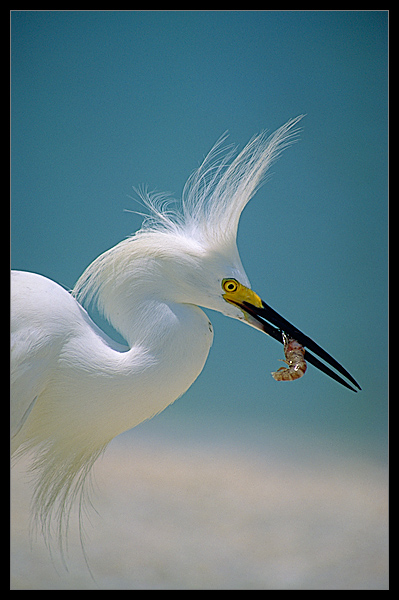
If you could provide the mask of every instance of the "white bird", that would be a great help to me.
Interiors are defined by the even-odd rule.
[[[289,121],[268,138],[264,132],[254,137],[238,155],[233,151],[222,155],[220,140],[185,186],[179,211],[172,211],[165,201],[165,196],[142,194],[150,214],[139,231],[98,257],[81,276],[71,294],[56,283],[40,275],[27,272],[12,272],[12,425],[12,449],[16,456],[29,453],[34,484],[33,512],[45,535],[49,535],[54,518],[60,538],[67,526],[69,513],[75,500],[82,504],[90,471],[95,461],[114,437],[161,412],[188,389],[203,369],[213,340],[212,326],[202,307],[215,310],[262,330],[281,342],[283,331],[314,351],[360,389],[348,372],[318,346],[269,307],[251,289],[237,250],[236,235],[241,212],[262,182],[271,163],[294,139],[301,116]],[[81,305],[81,301],[94,302],[127,343],[127,347],[117,344],[98,328]],[[306,359],[347,387],[352,387],[307,351]]]

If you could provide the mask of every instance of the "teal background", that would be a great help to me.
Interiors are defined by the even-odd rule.
[[[139,427],[150,432],[165,431],[176,437],[243,437],[249,445],[274,435],[283,445],[291,439],[316,450],[325,443],[385,461],[387,438],[387,53],[388,16],[386,11],[260,11],[227,12],[11,11],[12,189],[11,218],[12,268],[38,272],[70,288],[92,260],[140,227],[140,216],[125,211],[139,210],[132,187],[146,184],[150,190],[167,191],[179,198],[185,181],[224,131],[229,130],[230,141],[242,147],[254,134],[265,128],[272,131],[297,114],[306,113],[300,138],[272,167],[272,176],[245,209],[237,238],[241,257],[253,287],[262,298],[339,360],[358,380],[364,391],[354,395],[310,366],[305,377],[291,384],[276,383],[269,374],[279,367],[283,348],[257,331],[209,311],[216,338],[205,369],[190,390],[156,419]]]

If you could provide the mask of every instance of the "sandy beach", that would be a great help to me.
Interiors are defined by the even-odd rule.
[[[86,527],[87,537],[85,546],[94,582],[87,568],[80,545],[76,517],[72,517],[66,570],[55,549],[52,558],[41,539],[29,539],[29,489],[22,462],[13,470],[12,489],[12,532],[11,589],[388,589],[387,490],[387,473],[385,468],[367,459],[344,457],[332,453],[310,459],[288,457],[282,452],[260,452],[241,443],[234,447],[227,443],[216,444],[148,438],[142,435],[123,437],[113,442],[95,468],[96,491],[94,502],[97,513],[93,511]]]

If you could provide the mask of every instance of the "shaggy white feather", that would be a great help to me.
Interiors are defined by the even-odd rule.
[[[13,444],[17,455],[31,453],[34,487],[33,512],[47,538],[51,537],[51,523],[53,517],[61,547],[72,504],[77,500],[82,511],[91,467],[111,439],[120,433],[157,414],[187,390],[203,369],[213,338],[212,328],[207,316],[199,307],[211,308],[233,318],[244,319],[242,310],[223,299],[222,278],[235,278],[245,287],[250,287],[236,247],[237,227],[242,210],[264,180],[267,170],[283,149],[292,143],[298,130],[293,129],[301,117],[296,117],[268,137],[263,133],[253,138],[239,154],[222,152],[223,136],[186,184],[179,210],[173,209],[164,196],[141,193],[150,213],[138,232],[101,255],[83,273],[71,294],[50,280],[32,273],[14,272],[12,279],[12,394]],[[102,333],[76,299],[88,302],[95,301],[109,320],[128,342],[128,348],[121,348]]]

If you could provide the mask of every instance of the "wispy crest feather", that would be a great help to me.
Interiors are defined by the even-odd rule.
[[[240,217],[244,208],[262,184],[270,167],[284,149],[294,142],[299,131],[295,126],[304,116],[301,115],[289,121],[269,136],[266,131],[254,136],[239,154],[235,156],[236,150],[231,145],[223,149],[227,134],[223,135],[208,154],[199,168],[189,177],[183,191],[180,210],[173,210],[168,195],[156,194],[150,195],[143,189],[139,193],[149,212],[140,231],[161,230],[185,235],[211,245],[217,244],[221,241],[235,241]]]

